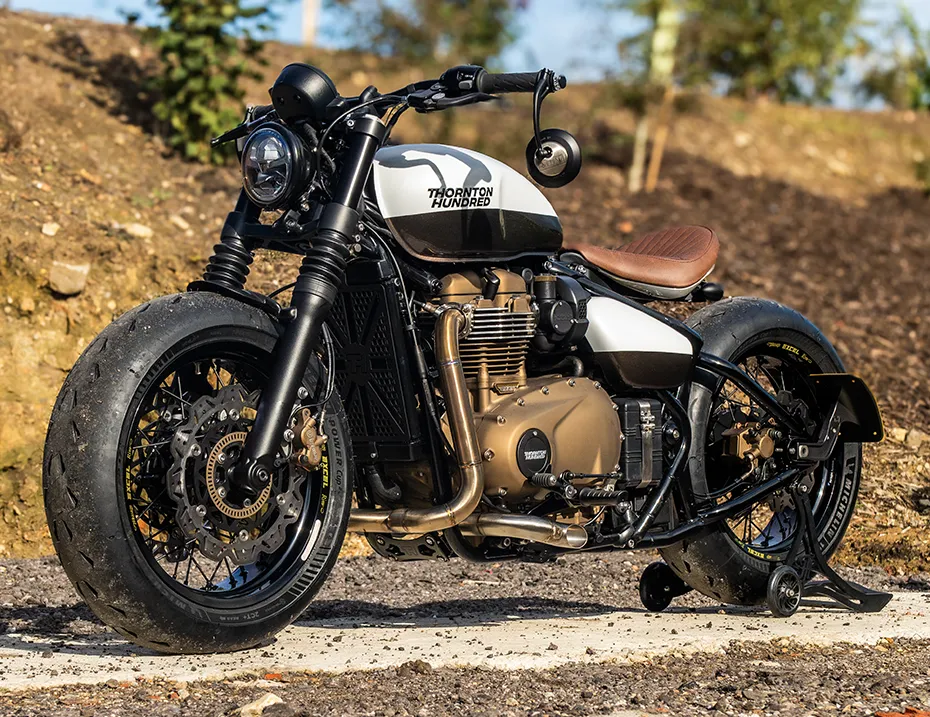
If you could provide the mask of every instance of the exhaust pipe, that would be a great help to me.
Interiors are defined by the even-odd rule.
[[[564,524],[536,516],[483,513],[470,516],[458,526],[461,533],[466,536],[477,537],[505,537],[529,540],[559,547],[577,549],[585,547],[588,539],[587,531],[581,526],[573,524]]]
[[[458,459],[461,487],[452,500],[444,504],[422,509],[403,508],[391,510],[377,510],[357,509],[351,511],[348,526],[348,532],[360,532],[406,534],[421,534],[450,528],[459,524],[474,512],[478,505],[484,490],[483,468],[474,419],[459,353],[459,334],[465,325],[465,314],[458,308],[448,308],[438,318],[435,331],[435,352],[439,366],[441,383],[447,407],[453,442]]]

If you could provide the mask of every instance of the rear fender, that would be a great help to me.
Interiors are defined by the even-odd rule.
[[[847,373],[812,374],[818,399],[824,405],[838,404],[838,414],[841,418],[840,441],[856,443],[880,442],[884,437],[884,429],[880,410],[872,393],[864,381],[858,376]]]

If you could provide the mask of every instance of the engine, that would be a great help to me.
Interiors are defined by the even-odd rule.
[[[508,503],[519,503],[547,493],[546,489],[529,480],[541,473],[613,474],[620,469],[622,429],[617,406],[600,383],[586,377],[552,375],[535,378],[527,377],[527,355],[531,345],[545,349],[579,340],[586,325],[583,290],[550,276],[535,277],[535,296],[529,293],[524,277],[499,269],[446,275],[438,300],[470,306],[470,331],[460,344],[460,353],[472,402],[484,462],[485,494],[501,498]]]

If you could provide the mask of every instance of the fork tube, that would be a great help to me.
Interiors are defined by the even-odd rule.
[[[377,117],[367,115],[355,121],[332,202],[324,209],[311,248],[302,263],[290,307],[291,318],[277,344],[269,383],[262,393],[255,422],[246,440],[242,460],[235,470],[233,480],[248,492],[259,493],[271,479],[274,460],[292,412],[297,392],[319,339],[322,328],[343,282],[351,243],[359,221],[358,207],[375,155],[385,135],[385,127]]]

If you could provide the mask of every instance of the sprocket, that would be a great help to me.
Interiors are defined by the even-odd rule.
[[[287,527],[299,519],[303,505],[302,486],[308,476],[304,470],[291,466],[287,460],[278,460],[270,483],[260,495],[250,497],[237,493],[226,475],[235,463],[254,419],[259,392],[248,393],[241,385],[233,384],[220,389],[215,396],[203,396],[190,407],[187,421],[177,429],[171,443],[173,462],[169,477],[169,492],[177,507],[177,523],[187,540],[195,542],[201,553],[218,562],[227,559],[235,565],[248,565],[256,562],[261,555],[275,552],[284,543]]]

